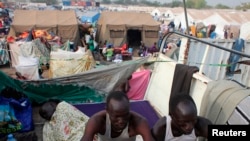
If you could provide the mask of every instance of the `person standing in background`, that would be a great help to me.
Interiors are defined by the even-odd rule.
[[[88,45],[89,49],[92,53],[93,56],[93,54],[95,49],[94,44],[94,38],[92,34],[91,33],[90,38],[88,42]]]

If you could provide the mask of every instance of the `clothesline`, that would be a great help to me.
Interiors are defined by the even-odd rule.
[[[212,66],[225,67],[229,67],[236,63],[237,63],[237,62],[229,64],[213,64],[209,63],[209,64],[204,63],[192,62],[188,62],[190,63],[200,65]],[[175,61],[151,61],[147,63],[161,62],[177,62]],[[182,61],[184,60],[179,60]]]

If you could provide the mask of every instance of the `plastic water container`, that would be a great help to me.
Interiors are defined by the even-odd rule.
[[[14,138],[13,134],[9,134],[7,138],[7,141],[18,141]]]
[[[128,52],[132,54],[133,52],[133,48],[129,48],[128,51]]]

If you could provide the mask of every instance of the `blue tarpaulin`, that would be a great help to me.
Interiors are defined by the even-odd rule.
[[[90,1],[86,1],[86,6],[92,6],[92,3]]]
[[[81,17],[81,21],[84,22],[94,23],[99,19],[100,15],[100,13],[96,11],[88,11],[84,13],[83,14]]]
[[[63,0],[62,2],[64,6],[71,6],[71,1],[69,0]]]

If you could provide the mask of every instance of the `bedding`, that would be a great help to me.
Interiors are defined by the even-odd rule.
[[[130,102],[131,110],[136,112],[140,114],[145,117],[148,121],[151,128],[153,127],[153,126],[159,118],[159,117],[156,112],[150,104],[149,101],[143,100],[141,101],[132,101]],[[97,112],[105,109],[105,103],[85,103],[83,104],[79,104],[73,105],[77,108],[89,117],[90,117]]]

